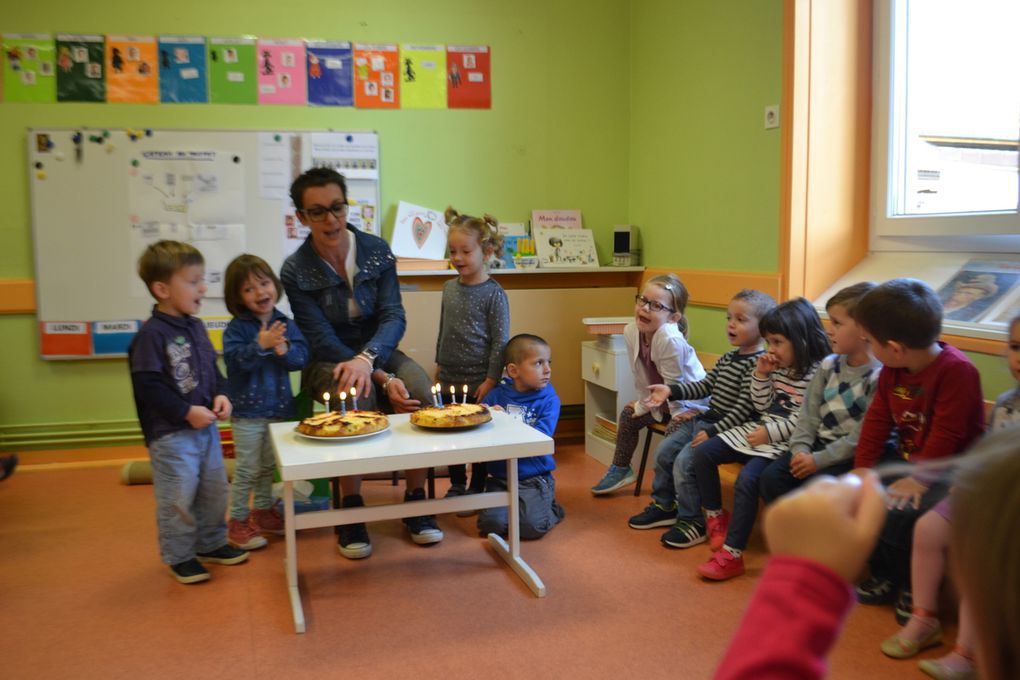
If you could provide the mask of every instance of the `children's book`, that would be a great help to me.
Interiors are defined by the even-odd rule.
[[[586,229],[538,228],[534,230],[534,239],[540,267],[545,268],[597,268],[599,264],[592,232]]]
[[[532,229],[533,233],[540,228],[558,229],[557,228],[579,229],[583,227],[582,219],[580,210],[534,210],[532,213]]]

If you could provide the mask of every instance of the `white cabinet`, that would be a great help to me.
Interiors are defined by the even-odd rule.
[[[612,462],[615,444],[595,434],[598,424],[596,416],[600,416],[615,424],[624,406],[636,398],[633,376],[629,364],[625,342],[622,334],[600,335],[598,340],[583,342],[581,352],[581,372],[584,383],[585,430],[585,449],[587,454],[608,465]]]

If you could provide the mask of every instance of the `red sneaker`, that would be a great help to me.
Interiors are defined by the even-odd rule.
[[[253,525],[250,517],[243,520],[231,519],[228,522],[228,543],[237,548],[244,550],[250,550],[264,547],[268,542]]]
[[[698,566],[697,571],[703,577],[712,580],[720,581],[729,579],[745,574],[744,562],[742,557],[735,557],[728,551],[723,548],[714,553],[708,561]]]
[[[730,512],[724,509],[721,514],[714,518],[707,518],[706,522],[709,539],[709,547],[714,552],[721,549],[725,541],[730,521]]]
[[[285,526],[284,519],[278,510],[276,505],[266,509],[253,509],[251,513],[251,521],[255,528],[261,532],[279,535],[284,533]]]

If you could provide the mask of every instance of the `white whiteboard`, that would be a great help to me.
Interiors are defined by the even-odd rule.
[[[349,222],[377,234],[380,201],[378,136],[375,132],[241,131],[133,129],[83,130],[65,129],[30,129],[27,136],[35,259],[35,278],[41,357],[50,359],[122,356],[138,324],[149,316],[153,300],[136,274],[137,258],[148,244],[164,238],[190,242],[204,253],[209,290],[200,312],[217,347],[229,316],[222,298],[222,274],[227,262],[243,251],[261,256],[278,272],[283,260],[302,242],[305,233],[294,217],[288,191],[292,179],[312,166],[331,166],[346,176],[352,207]]]

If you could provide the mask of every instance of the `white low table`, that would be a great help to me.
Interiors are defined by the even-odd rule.
[[[284,487],[286,553],[285,569],[296,632],[305,632],[305,624],[297,577],[296,530],[504,506],[508,506],[508,542],[496,534],[489,534],[488,539],[498,553],[538,597],[545,596],[545,587],[540,578],[520,557],[517,458],[553,454],[554,444],[550,437],[502,412],[493,412],[492,422],[464,431],[426,431],[411,425],[408,414],[390,415],[390,429],[377,435],[352,440],[326,441],[309,439],[296,434],[294,422],[270,424],[271,438]],[[451,498],[294,514],[293,485],[295,481],[490,461],[507,459],[507,490]]]

